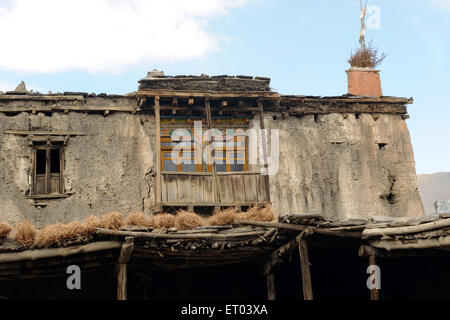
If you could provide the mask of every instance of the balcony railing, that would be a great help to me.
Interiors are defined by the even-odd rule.
[[[261,203],[266,203],[270,201],[267,176],[262,175],[258,172],[230,172],[216,173],[215,177],[213,173],[203,172],[199,173],[195,172],[162,172],[161,191],[161,204],[167,206],[249,206]]]

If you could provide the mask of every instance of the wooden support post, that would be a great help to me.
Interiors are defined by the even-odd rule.
[[[134,237],[127,237],[125,243],[123,243],[120,255],[118,261],[118,272],[117,295],[117,300],[127,300],[127,264],[131,257],[134,247]]]
[[[268,274],[267,273],[266,278],[268,294],[268,300],[271,301],[275,301],[276,299],[275,279],[275,276],[273,272],[272,272]]]
[[[269,301],[273,301],[276,300],[276,294],[275,277],[274,268],[273,270],[274,265],[278,263],[278,260],[274,260],[272,256],[272,259],[265,264],[264,266],[263,273],[266,279],[267,292],[267,296]]]
[[[155,95],[154,102],[155,108],[156,136],[156,170],[157,174],[156,179],[156,200],[157,204],[161,203],[162,201],[161,195],[162,191],[162,187],[161,166],[161,136],[160,113],[160,97]]]
[[[313,299],[313,295],[311,278],[310,271],[310,266],[308,254],[307,244],[306,240],[302,239],[301,238],[298,242],[299,248],[301,268],[303,292],[304,300],[312,301]]]
[[[212,166],[213,181],[213,185],[215,192],[215,201],[217,202],[221,202],[221,196],[220,187],[218,179],[216,170],[215,161],[213,161]],[[210,102],[209,97],[205,97],[205,106],[207,119],[207,123],[208,129],[212,129],[212,118],[211,113]],[[212,153],[213,159],[215,156],[215,152],[213,149]]]
[[[269,163],[268,165],[267,145],[267,141],[266,136],[264,133],[265,128],[264,115],[263,105],[262,100],[258,100],[258,105],[260,121],[262,145],[263,150],[264,164],[264,170],[266,175],[264,180],[266,191],[267,201],[271,202],[270,201],[270,184],[268,170]]]
[[[371,296],[371,300],[376,301],[380,300],[379,299],[379,293],[378,289],[375,288],[370,290]],[[376,260],[374,255],[370,255],[372,256],[369,256],[369,265],[372,266],[376,266]]]

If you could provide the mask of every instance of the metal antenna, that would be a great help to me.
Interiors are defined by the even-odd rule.
[[[364,7],[363,6],[363,0],[360,0],[360,6],[361,10],[360,12],[361,26],[360,37],[359,41],[361,45],[361,48],[364,52],[365,48],[365,40],[366,26],[365,21],[367,10],[367,1],[369,0],[366,0]]]

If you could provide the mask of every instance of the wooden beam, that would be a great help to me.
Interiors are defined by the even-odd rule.
[[[0,263],[6,263],[26,261],[34,261],[42,259],[48,259],[53,258],[66,257],[79,254],[83,254],[114,249],[121,248],[121,243],[117,241],[104,241],[100,242],[96,242],[80,246],[61,248],[50,249],[32,250],[15,253],[0,253]]]
[[[307,243],[305,239],[300,239],[298,243],[299,247],[300,260],[302,277],[302,282],[303,294],[304,300],[310,301],[313,300],[313,294],[311,278],[310,270],[310,266],[308,254]]]
[[[450,219],[444,219],[436,221],[415,226],[396,227],[390,228],[386,228],[366,229],[362,232],[362,236],[365,238],[375,237],[387,235],[395,235],[410,234],[434,230],[443,228],[450,227]]]
[[[155,110],[156,134],[156,170],[157,174],[156,179],[156,201],[158,205],[162,200],[162,187],[161,164],[161,136],[160,113],[160,99],[157,95],[154,99]]]
[[[163,98],[169,97],[190,98],[203,98],[208,97],[214,100],[221,100],[224,98],[258,98],[262,97],[267,98],[280,98],[281,96],[279,93],[270,91],[236,91],[232,92],[224,91],[194,91],[184,90],[186,91],[176,90],[142,89],[138,91],[138,97],[153,96],[159,96]]]
[[[122,244],[121,252],[118,261],[118,273],[117,296],[117,300],[127,300],[127,265],[131,257],[132,253],[134,249],[134,239],[131,237],[127,237],[126,242]]]
[[[97,229],[97,234],[105,236],[121,236],[138,238],[161,239],[219,239],[224,240],[245,237],[257,237],[266,233],[266,231],[259,231],[245,232],[233,234],[178,234],[174,233],[168,234],[162,234],[146,232],[140,232],[120,231],[105,229]]]
[[[315,227],[284,223],[272,222],[247,221],[242,220],[237,220],[233,223],[236,225],[245,225],[260,226],[270,228],[277,228],[295,231],[304,231],[309,229],[315,233],[334,236],[345,237],[360,238],[361,232],[341,231],[333,231],[333,229],[329,229],[315,228]]]

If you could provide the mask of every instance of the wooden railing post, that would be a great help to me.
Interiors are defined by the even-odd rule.
[[[127,265],[131,257],[132,253],[134,249],[134,237],[127,237],[125,243],[123,243],[120,255],[118,261],[118,271],[117,294],[117,300],[127,300]]]

